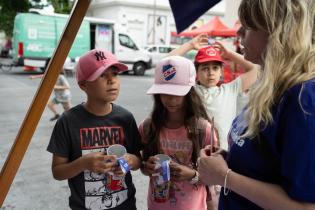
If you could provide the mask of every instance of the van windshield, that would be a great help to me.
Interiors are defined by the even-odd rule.
[[[130,48],[136,50],[138,50],[138,48],[131,38],[127,35],[123,34],[119,34],[119,41],[122,46]]]

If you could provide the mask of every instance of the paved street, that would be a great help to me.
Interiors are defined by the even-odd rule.
[[[45,151],[55,122],[50,122],[48,118],[52,117],[52,113],[46,108],[43,114],[19,169],[1,210],[44,210],[63,210],[68,209],[68,202],[69,190],[66,181],[57,181],[53,179],[51,172],[51,154]],[[12,72],[6,73],[0,72],[0,144],[0,167],[2,167],[13,143],[35,93],[40,83],[40,79],[29,79],[30,73],[23,72],[22,68],[14,68]],[[145,76],[121,75],[121,91],[117,103],[125,107],[133,113],[138,123],[148,115],[151,109],[152,101],[145,93],[153,81],[153,70],[149,70]],[[139,210],[145,210],[148,179],[139,172],[133,172],[133,176],[137,191],[137,205]],[[85,97],[76,84],[74,77],[68,77],[71,86],[72,98],[73,105],[83,102]]]

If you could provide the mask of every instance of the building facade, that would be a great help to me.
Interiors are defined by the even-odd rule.
[[[90,6],[87,15],[93,17],[111,19],[115,21],[116,26],[116,31],[122,32],[128,34],[136,43],[140,48],[150,44],[164,45],[169,45],[171,42],[171,32],[176,30],[174,19],[168,0],[93,0]],[[211,9],[197,20],[197,21],[188,28],[189,29],[200,26],[209,21],[213,16],[219,16],[226,25],[232,27],[237,18],[237,7],[240,0],[224,0]],[[229,5],[228,9],[226,5]]]

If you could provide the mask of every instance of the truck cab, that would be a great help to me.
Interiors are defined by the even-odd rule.
[[[144,49],[140,49],[127,34],[119,33],[118,34],[118,38],[114,39],[116,40],[115,47],[116,45],[114,54],[118,57],[119,60],[127,65],[129,69],[133,71],[135,75],[144,75],[146,69],[150,69],[152,66],[152,59],[150,55]]]

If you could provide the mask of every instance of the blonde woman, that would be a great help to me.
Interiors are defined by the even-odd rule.
[[[199,162],[199,171],[201,179],[204,183],[211,185],[220,184],[223,188],[220,195],[219,210],[255,210],[259,209],[280,210],[315,210],[315,204],[315,63],[315,25],[315,0],[242,0],[239,9],[239,14],[242,26],[239,32],[244,47],[245,59],[262,66],[262,74],[250,93],[250,99],[247,109],[234,120],[229,136],[230,150],[225,161],[219,152],[209,155],[207,149],[202,150]]]

